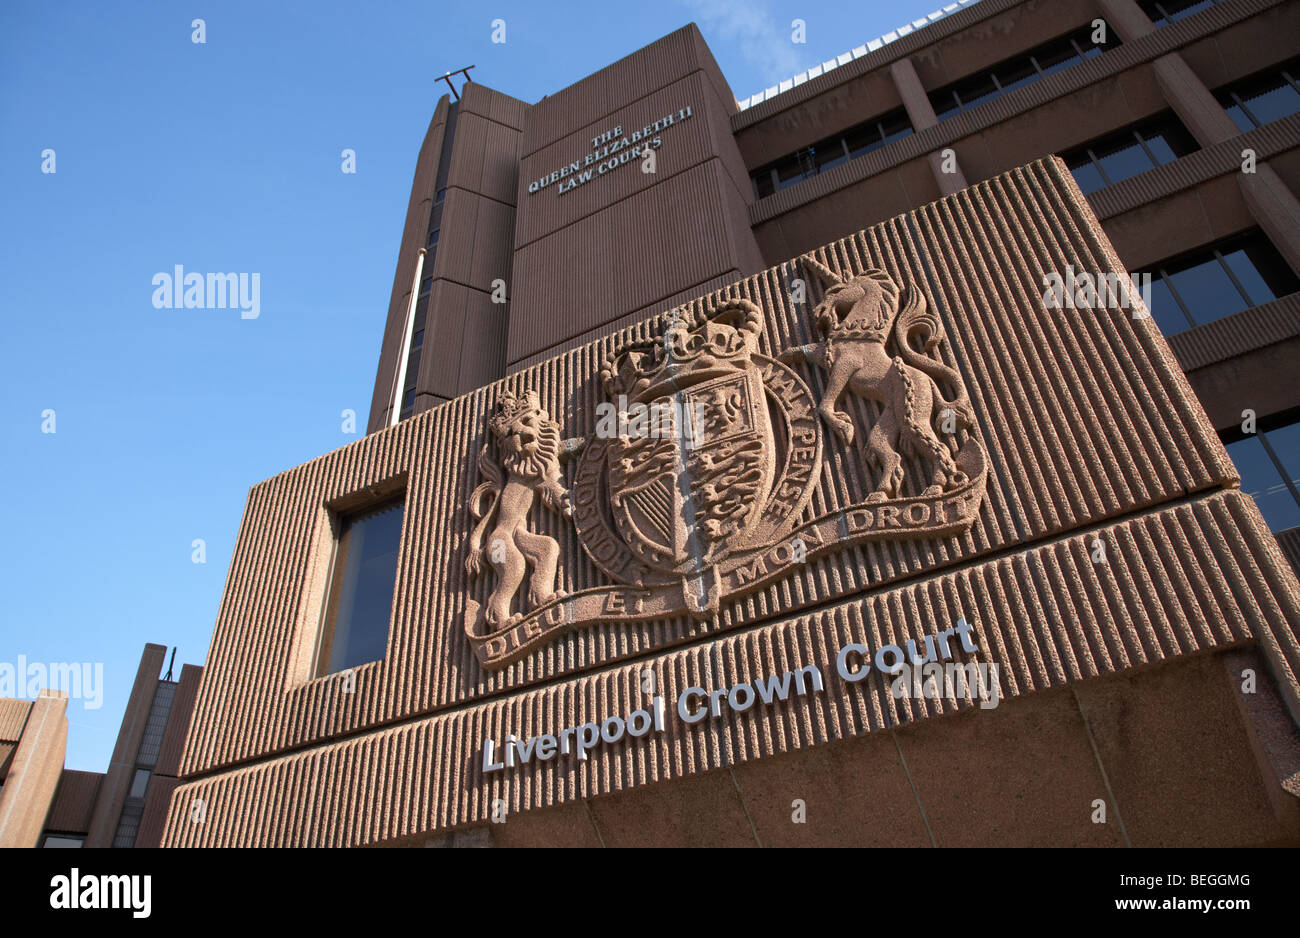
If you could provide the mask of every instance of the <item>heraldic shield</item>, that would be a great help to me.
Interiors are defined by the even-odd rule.
[[[725,556],[758,519],[772,486],[774,467],[771,458],[773,432],[760,376],[754,371],[716,360],[703,370],[702,380],[689,372],[680,375],[685,387],[668,396],[630,404],[644,407],[647,434],[615,438],[610,453],[611,506],[615,524],[626,546],[651,569],[674,575],[692,575]]]

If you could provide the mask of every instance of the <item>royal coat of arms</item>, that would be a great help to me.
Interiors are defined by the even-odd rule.
[[[764,313],[750,299],[721,299],[706,311],[665,313],[659,339],[625,346],[608,359],[598,375],[606,400],[583,437],[566,440],[544,411],[508,394],[489,423],[503,452],[532,471],[505,477],[483,451],[479,469],[486,479],[471,502],[480,521],[471,546],[471,573],[485,556],[496,569],[498,585],[487,610],[469,599],[465,628],[483,666],[502,667],[569,629],[607,622],[645,621],[686,612],[698,618],[716,618],[721,604],[789,576],[808,558],[871,539],[955,536],[971,527],[982,503],[987,469],[960,374],[937,355],[944,331],[918,289],[902,289],[887,273],[872,268],[846,279],[809,256],[801,261],[826,287],[812,317],[822,340],[770,358],[758,352]],[[527,530],[534,489],[544,503],[572,518],[574,537],[612,584],[563,595],[556,590],[555,541]],[[847,457],[864,461],[878,482],[862,503],[815,518],[808,509],[821,476],[826,425]],[[508,523],[496,525],[512,539],[493,559],[479,493],[490,492],[513,509]],[[860,435],[842,401],[848,393],[879,406],[879,417]],[[562,489],[560,459],[579,452],[571,493]],[[526,568],[533,570],[527,610],[512,607]],[[812,368],[826,372],[820,400],[808,387]],[[908,492],[904,462],[914,465],[921,480]]]

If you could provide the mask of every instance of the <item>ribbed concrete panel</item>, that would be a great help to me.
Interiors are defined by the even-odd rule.
[[[572,632],[498,672],[485,673],[473,657],[463,626],[466,597],[485,602],[492,577],[466,578],[463,559],[473,520],[467,512],[487,416],[502,391],[532,388],[568,436],[591,436],[602,391],[596,376],[605,358],[628,341],[657,339],[663,327],[657,320],[638,323],[254,486],[233,557],[184,762],[186,775],[490,697],[761,622],[851,594],[872,590],[1234,482],[1235,473],[1156,326],[1120,310],[1087,312],[1044,309],[1043,274],[1071,263],[1077,270],[1123,273],[1069,175],[1057,161],[1031,165],[835,243],[817,253],[836,271],[881,266],[898,282],[921,289],[948,335],[940,354],[964,377],[991,468],[985,500],[973,527],[960,538],[874,541],[813,559],[783,580],[741,598],[723,599],[716,622],[699,624],[683,615],[640,624],[607,625]],[[327,508],[361,503],[369,487],[405,484],[406,512],[387,657],[357,669],[355,693],[345,693],[338,678],[308,679],[307,661],[314,641],[330,539]],[[682,305],[701,311],[725,295],[753,299],[765,312],[760,352],[770,355],[814,339],[807,310],[789,304],[789,280],[808,275],[801,265],[782,265]],[[827,448],[806,518],[821,517],[863,502],[878,482],[860,451],[827,434]],[[538,508],[530,524],[561,544],[560,587],[568,592],[606,584],[566,521]],[[879,406],[846,396],[844,403],[860,427],[873,425]],[[817,395],[824,385],[819,371],[801,372]]]
[[[175,777],[155,775],[150,780],[144,805],[134,843],[135,848],[151,848],[160,846],[172,794],[179,782]]]
[[[22,731],[31,709],[32,700],[6,699],[0,699],[0,741],[17,742],[21,736]]]
[[[497,380],[507,372],[505,356],[508,316],[507,305],[493,302],[490,294],[470,290],[466,295],[464,337],[459,349],[460,359],[455,394],[462,394]]]
[[[999,664],[1002,700],[1252,640],[1263,648],[1277,682],[1294,701],[1300,661],[1298,586],[1250,499],[1236,492],[1221,492],[848,602],[814,614],[775,622],[649,659],[185,784],[173,800],[164,843],[177,846],[353,846],[487,820],[493,800],[504,799],[512,813],[592,797],[962,711],[976,705],[968,696],[895,698],[878,669],[854,685],[837,678],[833,667],[838,650],[852,641],[874,648],[921,637],[964,616],[974,624],[977,652],[957,658]],[[665,731],[596,748],[585,762],[566,755],[483,776],[479,752],[482,740],[553,732],[563,725],[628,713],[648,703],[639,682],[648,667],[671,702],[687,686],[716,688],[817,664],[825,690],[738,714],[730,710],[695,726],[670,717]],[[196,799],[204,803],[205,823],[189,822]],[[1093,561],[1098,538],[1107,546],[1106,562]]]
[[[665,299],[691,284],[698,284],[738,266],[734,258],[724,198],[724,174],[715,161],[706,161],[643,190],[583,222],[592,233],[580,243],[564,232],[536,241],[515,253],[513,276],[515,286],[507,356],[513,362],[562,341],[605,325],[657,298]],[[696,222],[690,225],[683,224],[682,206],[690,206]],[[625,167],[618,172],[639,174],[638,167]],[[554,198],[554,193],[542,193],[543,198]]]
[[[484,155],[488,130],[491,125],[490,121],[476,114],[462,111],[457,116],[454,142],[450,160],[447,181],[447,188],[458,188],[471,192],[479,192],[482,180]]]
[[[155,775],[174,776],[179,775],[181,758],[203,670],[200,666],[185,664],[182,668],[180,679],[174,695],[172,705],[155,770]]]
[[[1300,526],[1278,533],[1276,537],[1283,554],[1294,570],[1300,573]]]
[[[62,773],[45,826],[47,830],[68,833],[84,833],[88,831],[92,814],[104,777],[102,773],[80,771],[64,769]]]
[[[680,29],[608,66],[533,105],[525,121],[523,153],[527,157],[592,121],[611,114],[616,108],[655,92],[687,72],[708,66],[716,67],[711,58],[706,61],[699,58],[699,31],[693,23]]]
[[[519,362],[733,270],[750,274],[764,265],[745,213],[752,186],[727,122],[736,104],[697,30],[692,24],[538,103],[528,111],[518,174],[515,250],[507,361]],[[658,142],[653,173],[643,172],[640,133]],[[607,141],[597,139],[621,126],[621,136]]]
[[[482,156],[482,173],[479,190],[482,194],[502,203],[514,205],[516,195],[519,165],[518,150],[520,135],[517,130],[494,122],[487,125],[484,136],[484,148]],[[513,232],[507,232],[507,245],[513,241]]]
[[[621,106],[616,115],[583,125],[573,133],[524,158],[519,166],[517,200],[520,210],[515,239],[516,251],[553,232],[572,238],[570,227],[640,191],[663,183],[674,175],[720,153],[710,127],[710,117],[720,109],[709,106],[712,95],[701,72],[693,72],[643,99]],[[601,174],[599,164],[619,155],[621,150],[585,163],[587,155],[601,152],[591,144],[594,137],[621,124],[626,138],[671,115],[675,123],[652,132],[650,139],[661,138],[661,147],[656,150],[656,173],[641,172],[641,156],[631,158],[627,164]],[[560,194],[558,181],[530,193],[529,185],[577,160],[581,169],[594,171],[592,180]],[[678,112],[689,106],[692,115],[679,121]],[[726,146],[734,152],[734,146],[727,137]],[[746,174],[746,192],[750,188]]]
[[[510,364],[509,368],[512,372],[535,365],[574,349],[587,345],[611,331],[620,330],[636,324],[656,314],[664,308],[670,308],[704,294],[712,293],[741,278],[739,271],[732,271],[721,276],[712,278],[689,289],[620,317],[603,326],[588,331]]]
[[[432,284],[416,383],[417,391],[435,394],[445,399],[455,397],[459,392],[459,372],[462,346],[466,341],[466,310],[471,297],[478,292],[469,287],[448,279],[438,279]]]
[[[1275,301],[1245,310],[1239,313],[1186,330],[1170,337],[1169,342],[1182,368],[1189,371],[1255,350],[1300,334],[1300,294],[1293,294]]]
[[[469,82],[462,86],[460,94],[460,108],[463,113],[472,113],[517,131],[522,129],[530,107],[527,103],[475,82]]]

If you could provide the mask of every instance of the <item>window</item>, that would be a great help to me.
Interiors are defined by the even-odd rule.
[[[317,675],[330,674],[383,658],[386,654],[403,517],[403,502],[395,499],[366,511],[340,519],[317,658]]]
[[[422,296],[430,292],[433,278],[432,276],[423,278],[420,290],[420,295]]]
[[[76,835],[50,834],[46,834],[41,844],[41,848],[81,848],[84,844],[84,837]]]
[[[148,769],[136,769],[128,795],[131,798],[138,798],[142,799],[145,797],[151,773]]]
[[[929,97],[937,117],[941,121],[1041,79],[1120,45],[1119,39],[1107,25],[1105,32],[1106,42],[1099,44],[1093,42],[1094,27],[1089,25],[1064,36],[929,93]]]
[[[751,173],[756,197],[762,198],[833,168],[911,134],[912,128],[904,109],[900,108],[879,117],[850,128],[842,134],[827,138],[766,165]]]
[[[1156,27],[1158,29],[1211,7],[1217,2],[1225,2],[1225,0],[1139,0],[1139,5]]]
[[[446,188],[441,188],[437,190],[435,201],[437,203],[441,203],[445,200]]]
[[[1277,532],[1300,525],[1300,422],[1293,422],[1265,431],[1262,427],[1259,431],[1228,444],[1227,449],[1241,477],[1241,490],[1254,499],[1270,529]]]
[[[1171,112],[1167,112],[1161,116],[1104,137],[1063,154],[1063,158],[1085,195],[1174,160],[1198,149],[1196,141]]]
[[[1300,89],[1295,78],[1300,74],[1300,58],[1255,74],[1217,91],[1215,95],[1243,133],[1300,111]]]
[[[1270,301],[1300,289],[1300,282],[1262,232],[1257,230],[1155,265],[1151,275],[1151,313],[1167,336]]]

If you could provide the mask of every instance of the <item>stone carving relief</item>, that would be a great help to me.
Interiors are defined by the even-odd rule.
[[[541,409],[535,392],[503,396],[489,422],[505,471],[483,449],[478,466],[484,480],[469,500],[477,525],[470,536],[468,568],[475,575],[487,561],[497,573],[486,609],[467,599],[466,631],[483,667],[501,668],[573,628],[601,623],[647,621],[687,612],[698,619],[716,618],[721,604],[788,577],[806,560],[872,539],[953,537],[970,529],[980,509],[986,480],[985,458],[961,375],[939,357],[943,328],[917,288],[903,289],[880,269],[841,278],[809,255],[801,261],[826,287],[812,315],[821,341],[769,358],[758,351],[765,318],[750,299],[726,298],[699,315],[675,310],[661,317],[661,338],[622,347],[600,369],[601,387],[620,419],[594,425],[586,437],[564,441],[561,428]],[[859,459],[871,467],[878,484],[863,502],[821,516],[807,517],[826,449],[822,421],[839,437],[837,459]],[[612,583],[563,595],[557,591],[558,543],[551,537],[529,531],[528,514],[536,497],[573,522],[572,536]],[[859,427],[841,406],[845,393],[879,404],[880,414],[871,426]],[[579,452],[571,496],[563,489],[562,460]],[[825,390],[818,401],[805,378],[814,368],[825,372]],[[530,569],[527,612],[511,610]],[[906,464],[920,471],[919,491],[905,491]]]
[[[560,427],[540,405],[536,392],[529,390],[521,397],[506,393],[498,402],[487,425],[502,454],[500,465],[493,461],[486,444],[479,454],[478,469],[484,480],[470,496],[470,511],[478,521],[471,534],[466,566],[470,577],[478,576],[486,559],[496,569],[496,583],[485,610],[474,608],[470,614],[472,621],[483,617],[488,627],[495,629],[511,625],[524,617],[522,613],[511,614],[512,602],[530,568],[528,602],[536,609],[558,600],[557,578],[560,550],[555,538],[528,530],[528,515],[537,495],[545,506],[569,519],[573,515],[562,479],[562,460],[581,446],[581,439],[563,440]]]
[[[967,485],[970,477],[956,465],[957,432],[974,430],[974,417],[959,374],[930,353],[945,339],[940,322],[928,309],[924,294],[914,288],[907,291],[900,311],[900,289],[886,272],[872,268],[846,281],[808,255],[800,260],[820,277],[827,290],[814,312],[814,324],[823,337],[821,342],[787,351],[781,361],[808,361],[827,371],[827,387],[817,410],[847,445],[852,443],[856,432],[851,418],[837,406],[845,391],[882,405],[884,411],[868,433],[865,449],[881,473],[880,485],[868,500],[879,501],[898,497],[904,475],[902,459],[905,454],[923,462],[931,483],[922,494],[932,496]],[[951,399],[945,397],[941,383],[955,390]]]

